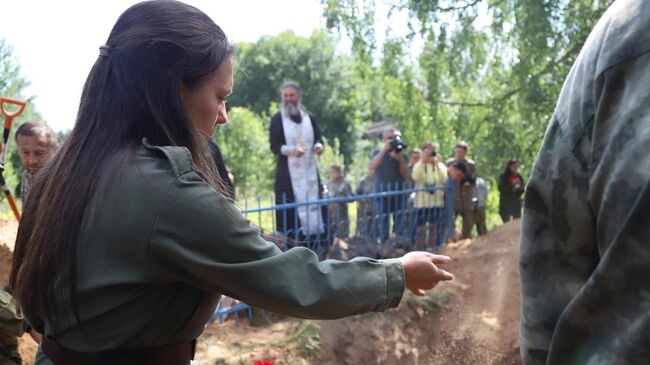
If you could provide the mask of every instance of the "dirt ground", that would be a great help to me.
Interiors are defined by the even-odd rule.
[[[17,221],[13,220],[0,220],[0,287],[4,288],[7,283],[11,265],[11,251],[13,248],[18,226]]]
[[[514,221],[472,241],[466,240],[446,246],[442,253],[451,256],[453,260],[447,269],[456,275],[456,281],[441,284],[423,298],[407,294],[398,308],[382,313],[372,313],[334,321],[307,321],[282,318],[268,314],[256,313],[253,327],[246,318],[240,318],[238,326],[231,317],[224,325],[211,323],[199,340],[196,363],[203,365],[238,364],[254,364],[256,360],[270,359],[275,365],[286,364],[423,364],[486,364],[501,365],[520,364],[518,339],[519,305],[518,245],[519,221]],[[5,285],[12,253],[6,245],[12,245],[16,227],[13,222],[0,222],[0,284]],[[34,359],[35,344],[25,335],[21,340],[23,359]]]
[[[442,251],[454,259],[447,269],[456,275],[456,281],[439,285],[423,299],[407,294],[398,308],[382,313],[374,313],[333,321],[308,321],[286,320],[265,326],[251,326],[242,318],[238,327],[232,320],[223,325],[211,324],[200,340],[197,358],[200,364],[253,364],[255,360],[271,359],[275,364],[450,364],[458,365],[473,364],[520,365],[518,336],[520,293],[519,288],[518,257],[519,221],[515,221],[496,229],[485,236],[448,245]]]

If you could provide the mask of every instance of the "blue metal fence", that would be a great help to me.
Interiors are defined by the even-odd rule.
[[[263,206],[263,199],[259,196],[254,207],[248,206],[248,201],[244,200],[243,214],[255,224],[262,228],[265,238],[274,243],[284,250],[299,246],[308,247],[318,254],[321,259],[330,258],[347,260],[359,256],[378,258],[398,257],[409,251],[420,250],[436,252],[454,233],[453,185],[450,180],[445,186],[432,186],[418,189],[406,186],[380,186],[365,194],[350,194],[346,196],[331,196],[325,191],[322,199],[313,200],[305,199],[299,202],[285,195],[279,200],[282,204],[276,204],[275,196],[269,196],[268,205]],[[349,210],[351,203],[356,203],[356,219],[353,223],[350,219]],[[250,310],[247,305],[239,305],[237,309],[226,309],[229,314]],[[222,310],[217,317],[221,318],[225,314]]]
[[[379,192],[347,196],[326,196],[321,199],[310,201],[306,199],[302,202],[289,201],[285,195],[282,199],[283,203],[261,207],[261,199],[258,199],[258,207],[245,207],[243,213],[267,232],[266,237],[285,250],[296,246],[305,246],[311,248],[322,258],[342,258],[339,252],[332,252],[339,240],[346,241],[350,251],[348,258],[356,256],[383,257],[392,257],[397,254],[416,249],[435,251],[453,231],[453,185],[445,186],[425,189],[405,188],[399,190],[388,187]],[[415,207],[413,196],[415,193],[434,194],[441,190],[445,197],[442,206],[425,209]],[[418,228],[435,225],[437,234],[434,241],[425,237],[423,242],[418,235]],[[356,203],[356,222],[350,222],[349,203]],[[305,227],[304,222],[314,222],[311,215],[316,215],[315,220],[320,227]],[[302,218],[299,210],[303,209]]]

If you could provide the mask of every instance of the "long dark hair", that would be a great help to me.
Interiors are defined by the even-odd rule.
[[[123,151],[132,156],[145,136],[153,145],[185,146],[191,151],[195,167],[217,190],[220,184],[214,172],[214,163],[208,156],[205,138],[195,130],[183,106],[180,95],[180,86],[195,87],[233,55],[233,49],[222,30],[204,12],[180,2],[164,0],[142,2],[127,9],[116,22],[85,83],[75,126],[60,152],[45,168],[36,180],[25,206],[24,214],[18,232],[10,283],[15,295],[28,315],[51,319],[55,328],[60,320],[79,320],[75,290],[77,259],[77,243],[84,211],[92,198],[107,158]],[[73,318],[55,319],[53,308],[60,308],[66,303],[72,303]]]
[[[518,160],[516,159],[512,159],[510,160],[509,160],[506,166],[504,173],[505,176],[509,176],[513,174],[512,173],[510,169],[512,165],[518,164]]]

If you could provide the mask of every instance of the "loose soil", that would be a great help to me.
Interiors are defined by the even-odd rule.
[[[224,324],[210,324],[201,338],[197,358],[201,364],[254,364],[255,360],[271,359],[275,364],[447,364],[460,365],[479,364],[510,365],[520,364],[518,335],[520,300],[518,261],[519,221],[514,221],[496,229],[484,236],[447,245],[441,252],[454,258],[447,269],[457,277],[453,282],[440,284],[423,299],[407,293],[398,308],[382,313],[372,313],[334,321],[311,321],[283,320],[267,326],[250,326],[247,320],[229,321]]]

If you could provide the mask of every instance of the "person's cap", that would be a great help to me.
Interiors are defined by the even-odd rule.
[[[467,142],[461,140],[461,141],[458,142],[455,147],[457,148],[461,148],[468,149],[468,145]]]

